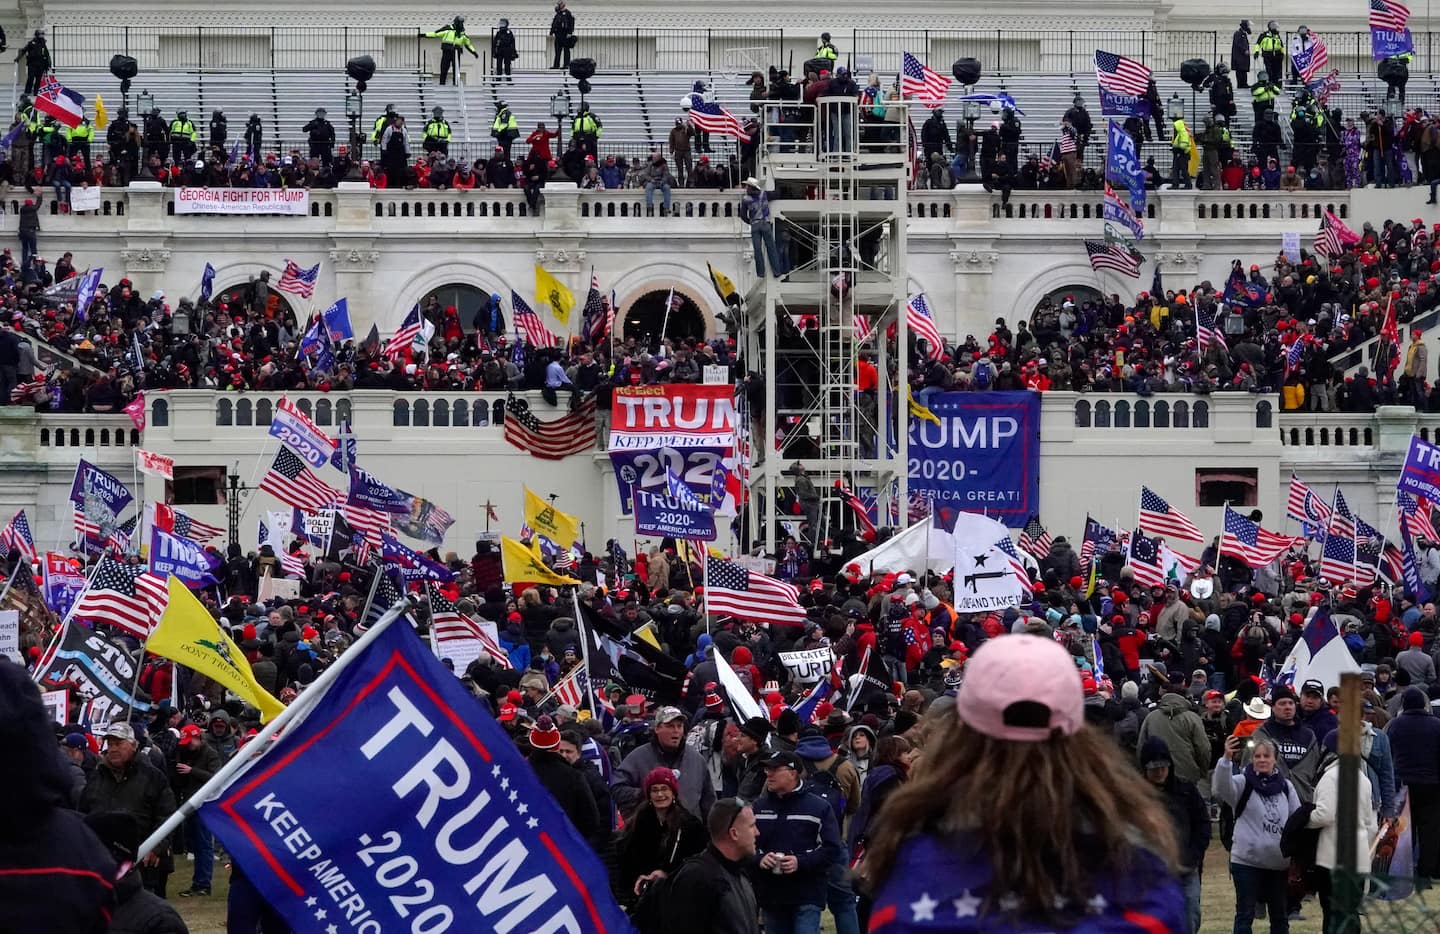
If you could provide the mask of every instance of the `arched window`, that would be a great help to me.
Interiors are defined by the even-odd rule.
[[[1091,420],[1091,406],[1089,402],[1084,400],[1079,400],[1075,406],[1075,427],[1090,428]]]
[[[1131,424],[1130,417],[1130,404],[1126,401],[1122,400],[1115,403],[1114,410],[1114,426],[1117,428],[1129,428]]]
[[[1150,427],[1150,404],[1142,399],[1135,404],[1134,419],[1134,424],[1136,428],[1146,428]]]
[[[410,423],[410,408],[409,403],[404,399],[394,401],[393,408],[393,427],[408,427]]]
[[[273,407],[271,401],[267,398],[263,397],[256,401],[255,410],[255,423],[259,426],[267,426],[271,424],[273,416]]]
[[[110,432],[108,428],[102,428],[100,432],[100,438],[99,443],[101,447],[110,446]]]
[[[1094,426],[1098,428],[1106,428],[1110,427],[1110,419],[1111,407],[1109,401],[1100,401],[1095,404],[1095,409]]]
[[[490,421],[490,414],[489,404],[484,398],[476,400],[473,404],[473,415],[472,424],[477,427],[485,427],[489,425]]]
[[[235,411],[235,422],[237,426],[251,426],[253,419],[253,406],[251,400],[246,398],[242,398],[236,402]]]
[[[453,414],[452,423],[458,427],[466,427],[469,423],[470,406],[468,402],[464,400],[457,400],[453,402],[452,410]]]
[[[468,333],[473,331],[472,325],[477,313],[487,306],[489,299],[489,292],[468,283],[451,283],[439,287],[426,294],[421,300],[422,308],[427,307],[433,297],[437,302],[442,314],[450,307],[455,307],[462,329]],[[444,333],[443,317],[438,330]]]
[[[81,444],[80,437],[81,439],[80,431],[77,427],[70,430],[70,447],[79,447]]]
[[[157,399],[152,404],[150,422],[152,426],[159,427],[168,427],[168,401],[164,399]]]
[[[1154,426],[1157,428],[1167,428],[1170,426],[1169,417],[1169,406],[1167,402],[1163,401],[1157,401],[1154,405]]]
[[[1315,432],[1313,427],[1306,427],[1304,433],[1304,446],[1315,446]]]
[[[336,413],[337,421],[342,422],[348,422],[351,418],[351,402],[347,399],[342,399],[336,402]]]
[[[140,445],[140,433],[138,429],[132,429],[130,433],[130,443],[131,447]]]
[[[1273,421],[1273,406],[1271,402],[1267,400],[1259,400],[1256,406],[1256,420],[1255,424],[1257,429],[1267,429],[1272,427]]]
[[[85,430],[85,447],[94,447],[96,439],[95,436],[95,432],[93,428],[89,428]]]
[[[496,399],[492,405],[492,424],[496,426],[502,425],[505,417],[505,399]]]
[[[40,434],[40,444],[42,447],[46,447],[50,446],[50,428],[42,428]]]
[[[1209,428],[1209,422],[1210,408],[1208,402],[1202,400],[1198,400],[1194,403],[1193,412],[1193,427],[1198,428]]]
[[[416,427],[428,427],[430,423],[429,416],[430,409],[428,401],[422,399],[418,399],[413,403],[412,414],[412,424]]]
[[[1183,401],[1177,401],[1174,405],[1174,426],[1177,428],[1189,428],[1189,406],[1187,402]]]
[[[316,415],[316,424],[322,426],[330,426],[332,422],[333,407],[331,402],[327,399],[323,399],[318,400],[315,407]]]
[[[449,422],[450,404],[442,399],[436,400],[433,406],[433,423],[435,427],[449,427]]]
[[[56,447],[66,447],[65,433],[64,428],[56,431],[55,437]]]
[[[313,408],[311,400],[303,398],[297,401],[297,408],[308,417],[313,417]]]

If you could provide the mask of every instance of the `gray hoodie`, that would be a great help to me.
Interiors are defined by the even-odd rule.
[[[1249,795],[1244,809],[1235,821],[1230,860],[1241,865],[1262,869],[1281,870],[1289,868],[1290,860],[1281,854],[1280,843],[1282,832],[1289,817],[1302,803],[1288,778],[1284,784],[1284,793],[1267,797],[1256,793]],[[1227,757],[1222,757],[1216,764],[1212,777],[1212,796],[1235,808],[1246,787],[1246,777],[1240,766]]]

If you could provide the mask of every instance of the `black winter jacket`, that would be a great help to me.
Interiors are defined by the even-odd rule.
[[[530,753],[529,762],[540,783],[550,794],[565,813],[581,836],[588,839],[595,834],[597,825],[595,802],[584,778],[556,753],[545,750],[535,750]]]

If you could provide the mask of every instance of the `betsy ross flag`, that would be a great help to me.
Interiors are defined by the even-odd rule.
[[[20,509],[0,533],[0,551],[7,555],[17,549],[28,562],[38,561],[38,554],[24,509]]]
[[[288,448],[282,447],[277,454],[273,463],[260,481],[259,488],[268,492],[287,504],[308,512],[317,512],[345,499],[339,491],[320,480],[311,472],[303,461]]]
[[[926,106],[933,109],[940,106],[952,82],[952,79],[924,65],[919,59],[909,52],[902,52],[901,89],[902,95],[912,95]]]
[[[1154,535],[1169,536],[1200,542],[1205,540],[1197,526],[1187,517],[1147,487],[1142,486],[1139,505],[1139,528]]]
[[[1312,43],[1299,54],[1292,56],[1294,65],[1300,76],[1303,83],[1309,85],[1320,77],[1329,66],[1328,47],[1321,37],[1312,33]]]
[[[1129,557],[1129,564],[1133,570],[1135,582],[1146,587],[1165,586],[1166,576],[1161,560],[1159,540],[1136,531],[1130,540]]]
[[[1212,344],[1228,350],[1228,345],[1222,332],[1217,326],[1213,309],[1197,307],[1195,312],[1196,318],[1196,330],[1199,349],[1201,353],[1205,352]]]
[[[507,399],[504,422],[504,435],[507,442],[534,456],[554,460],[588,451],[595,445],[596,435],[595,421],[596,403],[593,395],[588,395],[579,407],[556,419],[542,420],[532,412],[528,402],[511,394]]]
[[[1095,51],[1095,70],[1097,81],[1101,88],[1117,94],[1138,97],[1145,94],[1152,73],[1150,69],[1139,62],[1121,55],[1100,50]]]
[[[1301,523],[1306,535],[1313,538],[1322,538],[1332,512],[1332,507],[1312,491],[1309,486],[1292,474],[1287,497],[1287,517]]]
[[[1224,515],[1220,553],[1238,557],[1251,568],[1265,567],[1286,551],[1294,543],[1294,539],[1264,530],[1256,523],[1227,506]]]
[[[529,344],[540,347],[550,347],[559,345],[555,334],[547,328],[540,318],[516,292],[512,290],[512,300],[513,318],[515,326]]]
[[[1395,32],[1402,32],[1406,30],[1411,10],[1395,0],[1369,0],[1369,28]]]
[[[1135,251],[1116,244],[1108,244],[1096,241],[1086,240],[1084,243],[1092,270],[1097,272],[1104,268],[1112,269],[1129,277],[1138,278],[1140,274],[1140,267],[1144,260],[1143,256]]]
[[[422,319],[418,303],[416,304],[403,320],[401,326],[387,343],[383,351],[386,356],[393,358],[401,357],[422,331]]]
[[[1045,528],[1037,515],[1031,515],[1018,537],[1018,547],[1039,560],[1047,556],[1053,542],[1052,537]]]
[[[84,96],[66,87],[51,75],[46,74],[42,79],[33,103],[36,109],[55,118],[61,124],[72,129],[80,125],[84,118]]]
[[[689,112],[691,125],[699,131],[730,136],[742,143],[750,143],[751,137],[746,133],[740,120],[725,108],[717,103],[700,100],[692,98],[692,105]]]
[[[141,639],[147,638],[169,600],[165,578],[149,573],[145,565],[126,565],[108,556],[102,556],[89,585],[74,604],[74,616],[79,619],[111,625]]]
[[[944,354],[944,341],[936,325],[923,293],[918,293],[911,297],[906,306],[906,325],[915,336],[926,340],[928,348],[928,357],[932,360],[940,360]]]
[[[283,272],[275,286],[277,290],[296,295],[303,298],[310,298],[314,290],[320,268],[319,262],[307,270],[302,269],[295,263],[287,257]]]
[[[751,572],[733,563],[707,555],[704,584],[707,612],[733,616],[738,618],[781,625],[803,626],[808,618],[798,603],[799,592],[794,586],[762,574]]]

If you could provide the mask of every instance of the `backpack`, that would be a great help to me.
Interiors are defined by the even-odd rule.
[[[823,771],[817,770],[812,760],[805,760],[806,770],[806,779],[809,785],[809,791],[825,799],[832,809],[837,821],[837,826],[843,825],[844,812],[847,801],[845,792],[835,773],[843,759],[837,754],[831,765]]]
[[[1265,625],[1258,623],[1252,623],[1246,626],[1243,635],[1243,645],[1247,649],[1264,651],[1268,644],[1268,636]]]
[[[991,382],[992,371],[988,362],[977,362],[974,367],[972,376],[972,380],[975,386],[980,389],[988,388]]]

